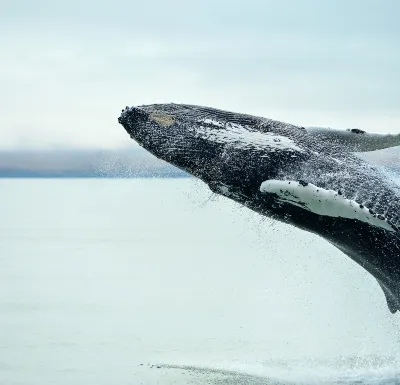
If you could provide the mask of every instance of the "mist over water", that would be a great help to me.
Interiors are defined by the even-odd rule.
[[[390,314],[378,283],[360,267],[325,241],[315,236],[261,217],[223,198],[213,196],[205,185],[192,180],[9,180],[0,180],[0,384],[140,384],[268,384],[272,383],[321,384],[400,384],[400,316]]]

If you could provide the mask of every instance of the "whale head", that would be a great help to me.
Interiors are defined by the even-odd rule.
[[[262,182],[275,176],[277,172],[304,155],[304,151],[293,140],[274,129],[278,122],[252,116],[227,112],[211,108],[176,104],[158,104],[123,109],[119,122],[137,143],[159,158],[174,165],[207,183],[212,190],[225,195],[234,195],[248,198],[258,193]]]

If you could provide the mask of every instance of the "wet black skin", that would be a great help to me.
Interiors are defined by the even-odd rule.
[[[363,160],[329,143],[320,143],[301,127],[247,115],[232,113],[204,107],[170,104],[137,107],[123,110],[119,120],[132,139],[157,157],[174,165],[202,180],[216,193],[224,195],[260,214],[295,226],[323,237],[359,264],[376,278],[384,291],[390,311],[394,313],[400,309],[400,237],[396,227],[400,208],[398,191],[376,170]],[[392,224],[395,231],[389,231],[358,220],[318,215],[288,203],[278,202],[276,194],[260,193],[261,182],[271,179],[282,179],[298,181],[303,185],[312,183],[319,187],[336,191],[352,200],[355,194],[361,206],[366,202],[366,207],[374,207],[378,216]],[[219,143],[196,135],[196,128],[201,125],[217,130],[221,128],[204,122],[204,118],[228,124],[239,124],[261,133],[272,133],[293,140],[303,151],[284,150],[274,151],[262,146],[251,147],[233,143]]]

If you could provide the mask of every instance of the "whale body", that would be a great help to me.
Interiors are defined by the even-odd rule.
[[[133,139],[152,154],[182,169],[205,182],[212,191],[235,201],[260,214],[319,235],[335,246],[375,277],[382,288],[390,311],[395,314],[400,308],[400,188],[380,169],[359,154],[366,152],[400,145],[400,135],[380,134],[371,134],[358,129],[348,130],[337,130],[314,127],[307,128],[260,117],[224,111],[213,108],[179,104],[155,104],[135,107],[125,107],[118,120]]]

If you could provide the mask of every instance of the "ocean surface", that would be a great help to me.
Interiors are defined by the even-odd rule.
[[[224,198],[215,196],[201,183],[190,179],[62,180],[2,180],[0,184],[0,385],[25,385],[226,384],[400,384],[400,315],[390,315],[383,293],[374,279],[352,261],[322,239],[261,217]]]

